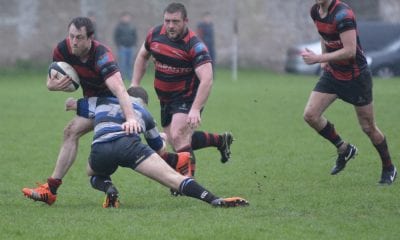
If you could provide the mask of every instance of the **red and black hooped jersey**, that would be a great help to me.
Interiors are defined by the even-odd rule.
[[[92,45],[89,51],[89,57],[87,61],[83,62],[76,56],[72,54],[70,43],[68,37],[57,45],[53,52],[53,61],[63,61],[68,63],[75,69],[79,76],[84,98],[85,97],[90,97],[95,96],[99,97],[114,96],[105,84],[105,80],[119,70],[118,66],[109,48],[96,41],[92,41]]]
[[[155,71],[154,87],[159,99],[162,103],[166,103],[180,101],[193,101],[196,95],[199,84],[199,80],[195,73],[195,68],[205,63],[212,62],[207,48],[203,42],[197,37],[193,31],[189,30],[182,39],[175,41],[170,40],[167,36],[165,27],[161,25],[154,28],[149,31],[146,38],[145,45],[146,50],[149,51],[154,59]]]
[[[351,80],[360,75],[360,72],[367,68],[367,62],[362,49],[357,29],[355,16],[352,10],[348,5],[337,0],[333,0],[328,9],[327,17],[321,18],[319,14],[319,5],[315,4],[311,9],[311,16],[316,26],[318,31],[322,38],[327,52],[332,52],[337,50],[343,48],[343,44],[340,38],[340,34],[349,30],[357,30],[357,50],[355,58],[338,61],[330,61],[327,70],[331,72],[336,79],[341,80]]]

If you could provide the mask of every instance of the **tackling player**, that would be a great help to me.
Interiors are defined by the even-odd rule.
[[[111,175],[116,171],[119,166],[130,168],[168,187],[177,191],[181,194],[204,201],[216,207],[228,207],[245,206],[249,204],[245,199],[239,197],[223,198],[217,197],[200,185],[194,179],[182,175],[178,173],[165,163],[160,156],[165,152],[165,143],[159,134],[152,116],[144,107],[146,102],[142,97],[143,89],[130,88],[128,91],[131,96],[138,98],[131,106],[140,118],[141,130],[149,146],[142,143],[138,133],[134,133],[127,135],[121,128],[121,123],[124,122],[124,117],[120,109],[117,99],[112,97],[102,97],[94,99],[85,98],[78,100],[77,114],[86,118],[89,117],[89,112],[94,112],[94,119],[95,125],[93,142],[88,164],[87,172],[90,177],[90,182],[93,188],[106,193],[106,197],[103,206],[104,208],[115,207],[119,207],[119,192],[111,180]],[[190,161],[187,157],[188,171],[190,173]],[[96,107],[91,111],[87,110]]]

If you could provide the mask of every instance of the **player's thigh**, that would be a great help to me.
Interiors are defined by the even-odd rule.
[[[187,114],[185,113],[175,113],[173,116],[170,126],[170,141],[172,144],[175,150],[178,150],[187,146],[191,143],[191,136],[193,135],[195,128],[191,127],[187,122]]]
[[[321,116],[326,109],[336,100],[337,96],[336,94],[324,93],[322,92],[312,91],[310,95],[307,103],[305,107],[304,114],[306,116]]]
[[[170,127],[170,134],[172,135],[176,135],[184,137],[185,136],[187,137],[188,135],[191,139],[191,135],[193,134],[194,130],[187,122],[187,120],[188,114],[184,113],[175,113],[172,118],[172,121]]]
[[[135,170],[140,173],[166,186],[174,189],[178,189],[180,184],[180,183],[186,178],[178,173],[173,169],[158,155],[154,153],[145,160],[138,165]]]

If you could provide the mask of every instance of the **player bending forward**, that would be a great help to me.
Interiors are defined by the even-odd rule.
[[[166,186],[179,192],[183,195],[199,199],[208,203],[216,207],[232,207],[249,205],[248,201],[240,197],[222,198],[216,196],[199,184],[193,179],[189,177],[181,175],[168,165],[159,155],[165,152],[165,144],[158,131],[153,118],[149,112],[144,108],[144,104],[138,104],[141,99],[140,93],[145,92],[143,88],[138,87],[129,89],[128,92],[135,97],[132,106],[139,119],[142,132],[148,144],[149,145],[142,144],[139,134],[134,133],[127,135],[120,126],[124,121],[124,117],[119,106],[117,99],[112,97],[96,98],[89,99],[85,98],[78,100],[77,107],[77,114],[80,115],[88,114],[91,107],[95,106],[94,113],[95,128],[93,141],[87,169],[88,176],[91,176],[90,181],[93,188],[106,193],[106,198],[103,204],[105,208],[119,206],[118,191],[111,180],[111,175],[116,171],[119,166],[130,168]],[[189,172],[191,167],[189,158],[186,158]]]

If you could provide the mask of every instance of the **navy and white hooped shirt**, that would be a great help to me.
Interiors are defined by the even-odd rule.
[[[119,138],[127,136],[126,132],[122,129],[121,124],[125,122],[126,120],[117,98],[113,97],[93,97],[89,98],[82,98],[77,101],[77,115],[83,117],[93,119],[95,124],[93,141],[92,144],[114,141]],[[153,150],[157,151],[161,149],[163,145],[163,141],[160,135],[153,117],[144,107],[137,103],[132,102],[132,107],[137,117],[139,117],[138,121],[141,127],[144,136],[148,144]],[[139,134],[134,133],[129,136],[135,136],[140,142],[140,138]]]

